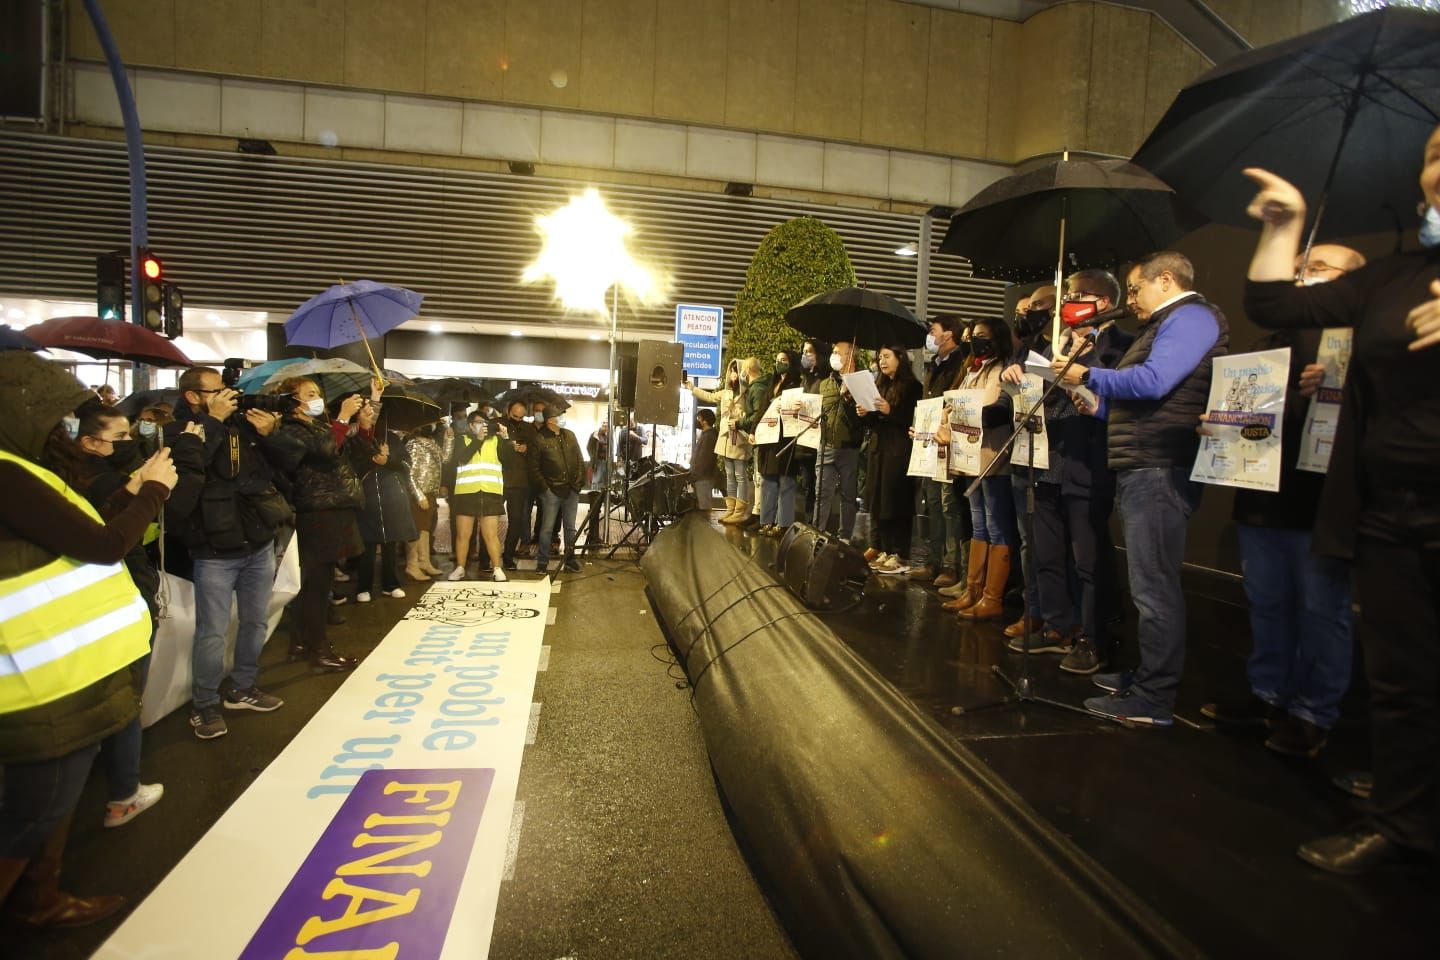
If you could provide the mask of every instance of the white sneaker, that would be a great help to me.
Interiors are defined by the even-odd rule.
[[[460,581],[466,579],[466,572],[464,567],[456,566],[446,577],[446,581]]]
[[[334,571],[334,581],[343,583],[348,582],[352,579],[346,572],[338,568]]]
[[[337,606],[343,605],[348,602],[348,598],[342,595],[337,596],[332,594],[331,599],[332,605]]]
[[[398,599],[405,598],[406,595],[403,589],[397,587],[397,588],[388,591],[384,591],[384,595],[391,598]]]
[[[501,566],[496,566],[493,571],[492,578],[494,582],[508,582],[508,578]]]
[[[107,802],[104,820],[104,827],[111,828],[125,824],[160,800],[164,792],[163,784],[141,784],[134,795],[126,800]]]
[[[370,592],[357,592],[354,599],[356,603],[366,603],[371,602],[372,597]]]

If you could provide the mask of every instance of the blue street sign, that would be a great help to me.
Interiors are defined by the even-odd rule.
[[[718,306],[678,304],[676,308],[676,341],[684,345],[684,369],[693,377],[719,378],[721,374],[721,362],[723,327],[723,308]]]

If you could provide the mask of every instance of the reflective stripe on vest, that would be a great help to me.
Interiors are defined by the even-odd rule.
[[[482,443],[480,450],[473,455],[468,462],[458,466],[454,493],[459,494],[467,494],[480,492],[503,494],[503,470],[498,453],[498,438],[492,438]]]
[[[102,680],[148,653],[151,622],[146,605],[123,564],[87,564],[62,556],[38,569],[0,580],[0,714],[24,710],[57,700]],[[52,472],[0,450],[0,460],[17,464],[38,478],[97,523],[103,522],[94,507]]]

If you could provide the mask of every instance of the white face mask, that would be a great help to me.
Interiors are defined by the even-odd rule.
[[[315,418],[322,416],[325,410],[325,404],[323,398],[317,397],[306,401],[303,405],[303,412],[308,416]]]
[[[75,439],[78,435],[79,419],[73,416],[62,417],[62,421],[71,439]]]
[[[138,425],[138,431],[142,436],[149,437],[153,437],[157,432],[157,424],[152,421],[140,421]]]
[[[836,372],[840,372],[844,366],[844,361],[839,353],[831,353],[829,361],[831,369]]]

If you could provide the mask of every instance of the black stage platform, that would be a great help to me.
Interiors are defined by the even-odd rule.
[[[1367,752],[1362,679],[1358,678],[1330,746],[1317,761],[1293,761],[1264,749],[1261,734],[1237,736],[1216,729],[1198,713],[1201,704],[1219,694],[1243,693],[1249,627],[1237,583],[1196,581],[1188,592],[1189,652],[1175,726],[1167,729],[1130,729],[1036,705],[955,716],[951,707],[977,704],[1008,693],[990,671],[997,662],[1014,676],[1021,658],[1004,648],[1000,622],[964,626],[940,608],[936,592],[897,577],[871,577],[863,604],[842,614],[820,614],[821,620],[909,700],[983,760],[1046,821],[1075,843],[1206,954],[1218,957],[1437,957],[1440,950],[1435,911],[1440,902],[1440,880],[1434,872],[1394,871],[1355,881],[1332,877],[1305,865],[1293,853],[1298,843],[1342,826],[1356,816],[1355,802],[1330,784],[1333,773],[1365,766]],[[1056,655],[1034,657],[1037,694],[1075,704],[1098,692],[1088,678],[1061,674]],[[777,541],[728,531],[727,540],[763,567],[772,563]],[[1133,611],[1126,600],[1127,623],[1117,625],[1123,666],[1134,662]]]

